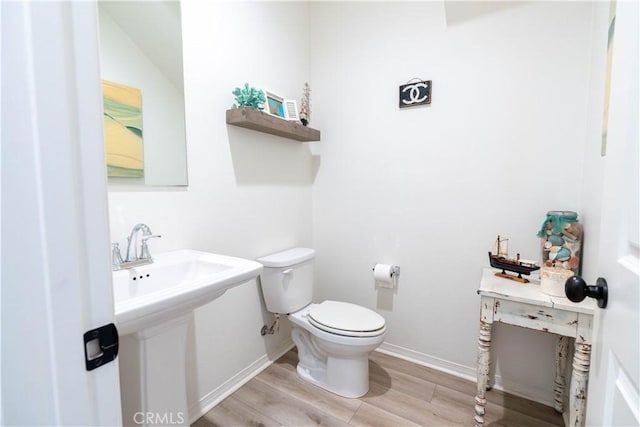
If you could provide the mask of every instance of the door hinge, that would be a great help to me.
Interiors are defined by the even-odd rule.
[[[84,348],[85,354],[86,370],[90,371],[112,361],[117,357],[119,341],[118,332],[115,325],[113,323],[88,331],[84,335]]]

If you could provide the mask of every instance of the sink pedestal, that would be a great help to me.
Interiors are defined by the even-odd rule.
[[[112,272],[115,308],[115,323],[121,336],[119,359],[123,421],[126,426],[189,425],[189,417],[186,399],[186,350],[187,328],[194,309],[208,303],[224,294],[228,289],[255,279],[262,270],[262,265],[254,261],[187,249],[156,255],[153,263]]]
[[[156,425],[189,426],[189,417],[186,396],[186,343],[188,322],[191,314],[181,316],[152,327],[121,337],[120,352],[119,356],[121,399],[123,415],[123,425],[128,426],[152,426]]]

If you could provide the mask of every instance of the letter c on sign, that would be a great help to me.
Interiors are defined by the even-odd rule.
[[[409,95],[409,100],[402,99],[402,102],[408,105],[418,103],[424,102],[427,98],[426,91],[424,96],[420,97],[420,88],[428,89],[428,87],[425,83],[421,82],[406,86],[403,90],[403,92],[407,92],[407,90],[410,90]]]
[[[399,108],[428,104],[431,104],[431,82],[429,79],[428,81],[424,81],[401,85],[399,95]]]

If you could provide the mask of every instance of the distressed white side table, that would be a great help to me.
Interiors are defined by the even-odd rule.
[[[558,335],[556,350],[556,368],[554,385],[555,409],[559,412],[564,412],[563,401],[565,386],[565,371],[568,342],[569,338],[575,340],[569,400],[568,425],[572,427],[584,427],[587,395],[587,387],[590,363],[592,326],[596,303],[591,298],[579,303],[574,303],[565,298],[549,296],[541,292],[538,280],[532,279],[530,283],[521,283],[494,276],[499,270],[485,267],[478,292],[481,298],[481,306],[477,374],[478,381],[475,402],[475,423],[477,427],[484,426],[484,420],[489,372],[492,324],[498,322],[551,333]]]

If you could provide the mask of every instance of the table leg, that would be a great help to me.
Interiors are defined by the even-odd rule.
[[[486,401],[486,396],[490,366],[490,358],[491,336],[492,324],[484,321],[480,321],[480,327],[478,345],[477,368],[477,395],[475,398],[475,416],[474,418],[476,427],[482,427],[484,424],[484,420]]]
[[[571,427],[581,427],[585,425],[585,417],[587,389],[589,370],[590,365],[591,345],[576,341],[573,362],[573,370],[571,380],[570,411],[569,417]]]
[[[562,413],[564,409],[564,392],[566,384],[565,377],[567,353],[568,353],[568,347],[569,337],[563,336],[558,336],[556,344],[556,371],[554,385],[554,407],[557,412]]]

